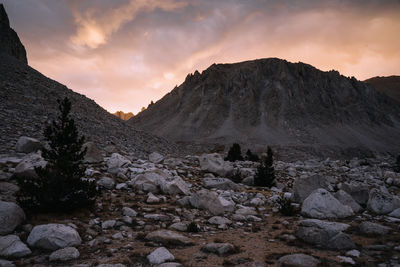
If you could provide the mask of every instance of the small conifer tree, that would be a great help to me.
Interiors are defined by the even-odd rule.
[[[250,161],[257,162],[259,161],[259,159],[258,155],[257,155],[253,153],[252,153],[250,149],[248,149],[246,153],[246,159]]]
[[[239,160],[243,160],[243,158],[241,154],[241,148],[239,144],[235,143],[234,143],[228,152],[228,154],[225,158],[226,161],[230,161],[233,162]]]
[[[272,186],[276,185],[274,169],[273,164],[273,154],[272,150],[269,146],[267,152],[267,156],[264,162],[261,162],[257,169],[254,179],[254,185],[259,186],[267,187],[271,188]]]
[[[47,212],[60,211],[69,211],[81,207],[87,206],[93,203],[97,192],[95,183],[81,179],[85,171],[83,160],[87,150],[82,148],[85,138],[79,135],[74,121],[69,115],[71,108],[71,101],[65,97],[62,101],[58,100],[60,113],[56,120],[53,120],[51,124],[47,125],[44,131],[45,138],[48,142],[49,148],[42,148],[42,157],[47,161],[46,167],[34,168],[39,178],[35,179],[27,179],[21,176],[18,180],[21,189],[18,196],[18,201],[22,206],[31,210]]]

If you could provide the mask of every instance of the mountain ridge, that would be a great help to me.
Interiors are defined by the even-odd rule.
[[[353,78],[348,78],[335,71],[321,71],[311,65],[303,63],[293,63],[276,58],[268,58],[228,64],[213,64],[201,73],[197,71],[187,76],[184,82],[147,109],[128,121],[128,122],[137,127],[175,141],[229,143],[234,141],[257,144],[294,145],[322,145],[344,147],[358,146],[381,150],[391,149],[391,144],[399,135],[400,110],[396,101],[377,91],[372,87]],[[388,139],[382,143],[382,138]]]

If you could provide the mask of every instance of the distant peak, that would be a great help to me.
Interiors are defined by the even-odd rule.
[[[9,20],[3,4],[0,4],[0,24],[5,25],[8,27],[9,27],[10,23],[9,25]]]

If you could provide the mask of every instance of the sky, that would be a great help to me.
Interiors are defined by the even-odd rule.
[[[325,71],[334,69],[346,76],[353,76],[360,80],[376,76],[400,75],[400,0],[200,0],[0,0],[4,4],[12,26],[17,32],[27,51],[29,65],[51,78],[92,99],[111,113],[119,110],[137,113],[144,106],[159,99],[183,82],[186,76],[196,70],[202,71],[214,63],[231,63],[261,58],[276,57],[293,62],[305,62]]]

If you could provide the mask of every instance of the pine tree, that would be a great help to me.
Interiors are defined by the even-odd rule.
[[[228,152],[228,154],[225,158],[226,161],[230,161],[233,162],[239,160],[243,160],[243,158],[241,154],[241,148],[239,144],[235,143],[234,143]]]
[[[246,159],[250,161],[257,162],[259,161],[259,159],[258,155],[252,153],[250,149],[248,149],[246,153]]]
[[[266,159],[258,166],[254,179],[254,185],[259,186],[267,187],[271,188],[272,186],[276,185],[274,169],[273,164],[273,155],[272,148],[268,147]]]
[[[34,168],[38,175],[38,179],[24,179],[23,177],[18,180],[21,189],[18,196],[18,200],[22,206],[31,210],[44,211],[67,211],[93,204],[97,191],[95,183],[81,179],[85,171],[83,160],[87,150],[82,148],[85,139],[83,135],[80,137],[74,121],[69,115],[71,108],[71,102],[67,97],[62,101],[58,100],[60,115],[47,126],[44,131],[44,136],[48,143],[48,148],[42,148],[42,157],[47,161],[46,167]]]

